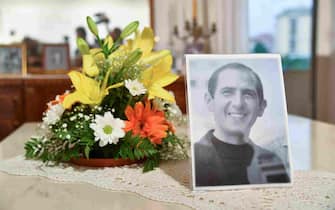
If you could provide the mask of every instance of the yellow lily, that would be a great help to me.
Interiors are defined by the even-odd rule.
[[[91,78],[90,78],[79,72],[73,71],[72,71],[68,74],[72,82],[72,83],[76,90],[72,93],[66,96],[62,104],[65,109],[67,109],[71,108],[74,103],[79,102],[83,104],[94,105],[99,105],[102,101],[104,97],[108,94],[108,90],[112,88],[116,88],[121,86],[124,84],[122,83],[118,83],[108,87],[106,87],[109,74],[109,71],[107,74],[105,78],[101,87],[100,86],[99,82]]]
[[[113,38],[109,35],[107,35],[104,41],[104,46],[106,43],[109,49],[112,48],[113,42],[114,44]]]
[[[103,62],[104,58],[104,56],[100,49],[98,48],[94,48],[89,51],[89,54],[85,54],[81,57],[83,57],[83,72],[89,76],[92,77],[94,77],[98,75],[100,70],[99,69],[96,63]]]
[[[125,43],[125,48],[131,51],[135,50],[138,48],[140,48],[142,52],[143,57],[144,57],[148,56],[151,52],[153,48],[154,44],[154,35],[152,29],[148,27],[145,27],[142,32],[141,34],[137,33],[136,32],[135,39],[133,40],[128,40],[126,44]]]
[[[128,40],[126,44],[122,47],[125,47],[123,48],[129,51],[133,51],[139,48],[142,52],[142,56],[140,60],[141,62],[153,65],[154,64],[155,64],[161,59],[171,53],[167,50],[163,50],[155,52],[151,52],[154,46],[154,34],[151,28],[147,27],[145,27],[142,32],[141,34],[137,33],[134,40]]]
[[[139,48],[142,52],[142,56],[140,60],[142,62],[150,65],[147,69],[142,72],[141,77],[141,81],[147,89],[148,93],[148,98],[152,100],[155,96],[173,102],[175,102],[173,95],[163,88],[178,79],[178,76],[171,72],[172,58],[170,51],[166,50],[156,51],[158,52],[152,52],[154,44],[154,36],[153,32],[151,28],[144,28],[141,34],[137,33],[134,40],[128,40],[124,47],[127,50],[131,51],[135,50]]]
[[[94,58],[95,60],[99,62],[100,61],[104,60],[104,55],[101,49],[99,48],[92,48],[94,49],[90,49],[89,54],[91,54]]]
[[[171,102],[175,102],[174,96],[168,92],[168,91],[163,88],[164,87],[172,83],[179,78],[178,77],[177,75],[172,73],[171,70],[172,60],[172,56],[169,54],[163,58],[156,64],[151,66],[142,72],[141,77],[141,81],[144,85],[146,88],[148,92],[148,97],[149,99],[153,99],[154,97],[158,97],[167,100]]]
[[[88,76],[93,77],[97,76],[99,73],[99,69],[95,62],[93,55],[89,54],[85,54],[87,55],[83,55],[83,72],[87,74]]]

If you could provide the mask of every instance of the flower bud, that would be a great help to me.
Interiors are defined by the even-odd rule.
[[[90,50],[88,45],[85,40],[81,38],[77,38],[77,42],[76,40],[77,46],[79,50],[82,55],[89,54],[89,50]]]
[[[127,37],[131,34],[136,31],[139,25],[139,22],[138,21],[134,21],[132,22],[125,27],[120,36],[120,39],[123,39]]]
[[[87,16],[87,23],[90,30],[95,36],[98,36],[98,29],[95,22],[93,20],[90,16]]]

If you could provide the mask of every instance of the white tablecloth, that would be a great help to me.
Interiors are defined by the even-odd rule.
[[[191,177],[189,161],[167,161],[162,163],[160,168],[144,174],[139,166],[135,165],[123,167],[111,168],[101,168],[97,169],[91,168],[79,167],[67,164],[62,164],[52,167],[46,166],[39,161],[25,160],[22,155],[6,160],[0,160],[0,171],[10,174],[28,176],[41,176],[59,182],[82,182],[91,184],[101,188],[116,191],[134,192],[150,199],[181,204],[197,209],[306,209],[335,209],[335,173],[311,171],[295,171],[293,179],[293,187],[252,189],[244,190],[231,190],[206,192],[192,191],[190,185]]]

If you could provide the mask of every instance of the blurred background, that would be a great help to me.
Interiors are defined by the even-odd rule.
[[[125,25],[133,20],[140,20],[140,28],[151,26],[155,33],[156,49],[170,49],[174,58],[173,71],[181,75],[180,79],[168,88],[174,91],[178,102],[184,112],[186,111],[184,76],[185,70],[184,54],[212,53],[219,54],[268,53],[281,53],[288,111],[288,113],[331,123],[335,123],[335,94],[331,91],[335,89],[335,0],[182,0],[98,0],[94,1],[84,0],[65,1],[37,0],[0,0],[0,140],[24,122],[40,121],[47,102],[53,99],[56,94],[60,94],[72,86],[66,75],[71,69],[80,70],[81,60],[75,42],[77,37],[82,37],[94,48],[96,42],[86,26],[86,16],[91,16],[97,24],[102,37],[110,33],[116,39]]]

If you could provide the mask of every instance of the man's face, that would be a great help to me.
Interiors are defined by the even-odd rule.
[[[209,110],[214,113],[214,117],[218,128],[222,131],[230,134],[243,135],[249,135],[250,129],[255,122],[257,117],[262,115],[266,106],[265,100],[260,103],[260,99],[257,93],[256,86],[256,79],[249,73],[231,69],[227,69],[220,73],[218,77],[216,90],[213,98],[208,95],[207,100]]]

